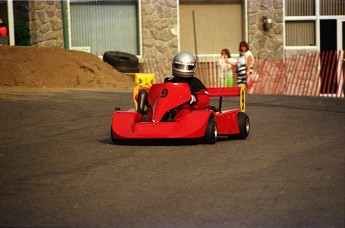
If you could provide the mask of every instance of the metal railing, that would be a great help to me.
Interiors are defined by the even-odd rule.
[[[270,60],[262,59],[256,60],[254,71],[254,84],[249,88],[248,93],[253,94],[277,94],[286,95],[309,96],[319,96],[344,97],[344,78],[345,74],[344,70],[344,51],[324,51],[320,53],[318,52],[308,53],[301,55],[295,55],[290,58]]]

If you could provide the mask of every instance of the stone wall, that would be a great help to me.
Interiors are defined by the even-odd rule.
[[[266,58],[270,59],[275,58],[282,58],[284,50],[283,43],[284,36],[283,31],[283,0],[248,0],[248,39],[250,46],[250,48],[254,55],[259,58]],[[272,28],[265,30],[264,25],[263,19],[265,17],[272,19]]]
[[[61,0],[50,0],[46,1],[40,0],[35,1],[28,1],[29,5],[29,22],[31,39],[31,43],[33,46],[50,47],[64,47],[63,30],[62,16],[61,9]]]
[[[156,74],[157,81],[161,81],[166,76],[170,74],[171,70],[171,60],[178,50],[177,6],[179,0],[141,0],[142,12],[142,28],[143,50],[143,57],[146,64],[142,65],[147,67],[146,71]]]

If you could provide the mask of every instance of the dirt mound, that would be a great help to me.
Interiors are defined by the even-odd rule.
[[[95,55],[79,51],[74,51],[57,48],[23,47],[12,46],[0,46],[0,89],[11,88],[27,89],[32,88],[54,88],[52,89],[89,88],[95,89],[102,88],[132,89],[135,85],[132,77],[119,72],[111,66],[103,61]]]

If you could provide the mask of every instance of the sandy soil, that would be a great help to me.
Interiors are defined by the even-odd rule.
[[[88,53],[77,51],[72,51],[59,48],[51,48],[8,46],[0,46],[0,91],[51,91],[67,89],[126,89],[132,89],[135,85],[133,77],[119,72],[110,65],[104,62],[96,56]]]

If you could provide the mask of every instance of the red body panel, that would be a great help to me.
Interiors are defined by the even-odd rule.
[[[233,110],[224,111],[221,113],[216,113],[214,116],[215,120],[217,125],[218,135],[225,135],[234,134],[238,134],[240,131],[238,124],[238,113],[240,110],[238,109]]]
[[[176,122],[137,122],[136,119],[141,118],[141,115],[136,112],[114,112],[112,119],[112,125],[113,133],[116,138],[131,139],[138,139],[161,138],[198,138],[204,136],[208,120],[213,111],[209,110],[196,110],[189,113],[182,121]]]
[[[159,84],[155,84],[151,87],[150,92],[148,97],[148,101],[151,107],[153,112],[152,121],[156,122],[160,121],[163,116],[164,116],[166,112],[174,108],[187,102],[191,99],[191,95],[190,90],[188,84],[184,83],[161,83]]]

